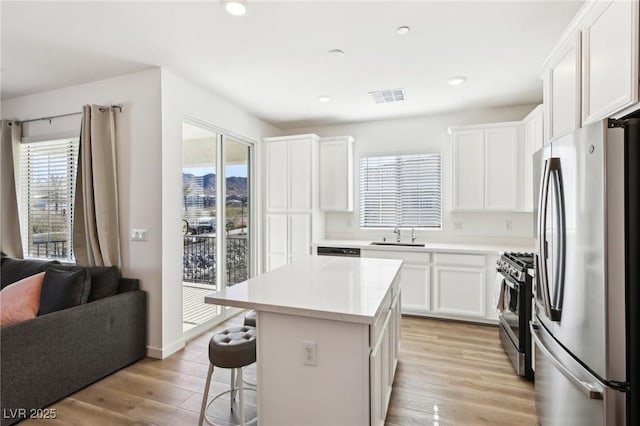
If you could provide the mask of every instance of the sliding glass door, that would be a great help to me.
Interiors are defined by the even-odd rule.
[[[223,320],[227,309],[204,303],[204,296],[212,291],[246,280],[252,273],[252,217],[251,213],[252,143],[229,136],[221,131],[189,123],[183,123],[182,209],[183,213],[183,330],[186,331],[200,324],[217,319]]]

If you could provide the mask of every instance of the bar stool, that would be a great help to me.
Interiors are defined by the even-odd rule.
[[[257,321],[256,312],[255,310],[251,310],[245,315],[244,320],[244,325],[247,326],[256,327],[257,325]],[[257,381],[252,382],[246,379],[243,379],[244,383],[251,386],[257,386]]]
[[[240,425],[250,424],[258,421],[256,417],[245,424],[244,413],[244,390],[257,390],[253,388],[245,388],[243,382],[243,367],[256,362],[256,340],[255,327],[245,326],[238,326],[225,329],[213,335],[209,343],[209,356],[210,364],[207,377],[200,414],[199,425],[202,426],[204,420],[209,424],[215,426],[206,415],[209,406],[217,399],[223,395],[230,393],[231,407],[232,412],[236,394],[239,393]],[[208,396],[214,367],[231,369],[231,381],[229,390],[219,393],[207,404]]]
[[[244,320],[244,324],[245,326],[249,326],[256,327],[256,312],[257,311],[253,310],[251,311],[245,315]]]

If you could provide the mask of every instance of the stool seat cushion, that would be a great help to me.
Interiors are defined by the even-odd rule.
[[[251,311],[245,315],[244,320],[244,324],[245,326],[249,326],[256,327],[256,311],[253,310]]]
[[[256,362],[256,340],[255,327],[247,326],[239,326],[225,329],[213,335],[209,343],[209,361],[215,366],[223,368],[238,368],[249,365]]]

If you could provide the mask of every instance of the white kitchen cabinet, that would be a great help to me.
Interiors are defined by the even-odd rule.
[[[637,0],[586,0],[544,63],[544,69],[545,143],[604,117],[621,117],[635,109],[639,100],[639,70],[640,8]]]
[[[370,372],[370,425],[384,426],[388,407],[391,396],[393,382],[397,365],[400,340],[400,309],[401,291],[395,297],[389,309],[382,313],[384,320],[381,330],[370,354],[369,364]]]
[[[289,180],[288,171],[288,141],[274,141],[264,145],[265,155],[265,163],[267,166],[265,170],[265,190],[266,198],[265,196],[266,209],[269,211],[287,210],[288,206],[288,184]]]
[[[484,319],[486,315],[486,276],[485,255],[464,255],[436,254],[434,269],[434,313],[463,318],[473,318]]]
[[[267,211],[311,211],[313,202],[313,195],[314,173],[316,169],[314,162],[314,152],[318,139],[316,135],[302,135],[301,136],[270,138],[264,139],[265,161],[265,206]]]
[[[370,258],[401,259],[403,263],[401,268],[400,287],[402,289],[401,312],[405,314],[423,315],[431,311],[430,263],[430,254],[422,252],[410,252],[395,250],[382,251],[380,250],[361,250],[361,257]]]
[[[586,13],[582,27],[582,121],[584,125],[611,115],[617,111],[638,102],[638,62],[639,58],[638,45],[639,37],[638,24],[640,16],[637,1],[621,0],[595,2],[594,6]]]
[[[513,211],[519,209],[518,194],[518,189],[520,182],[518,169],[521,162],[519,156],[522,122],[511,122],[457,127],[451,128],[452,142],[452,211]]]
[[[264,174],[265,238],[264,243],[265,251],[264,270],[268,271],[310,254],[312,241],[323,236],[324,220],[318,206],[318,137],[314,135],[300,135],[264,139]]]
[[[354,139],[349,136],[340,136],[342,137],[320,138],[319,147],[320,209],[324,211],[341,212],[349,212],[353,211],[354,185],[353,174],[354,176],[354,156],[353,149]]]
[[[287,233],[289,240],[289,249],[288,253],[289,257],[289,261],[293,261],[311,254],[311,239],[312,217],[311,213],[295,213],[288,215],[288,228]]]
[[[485,168],[484,159],[484,129],[457,129],[452,131],[452,210],[480,210],[484,208],[484,172]]]
[[[312,152],[315,147],[313,137],[298,139],[288,142],[288,162],[289,178],[288,211],[308,211],[312,209],[313,181],[313,173],[316,172]]]
[[[484,210],[516,210],[518,202],[518,148],[520,125],[506,125],[504,126],[487,128],[485,132],[484,151],[485,181],[484,190]]]
[[[266,261],[265,270],[269,271],[311,254],[311,238],[312,216],[310,213],[272,213],[266,215]]]
[[[548,93],[545,99],[547,130],[548,134],[547,139],[549,141],[580,128],[580,91],[581,77],[580,68],[581,52],[580,47],[581,41],[579,31],[566,40],[559,48],[548,62],[547,69],[544,75],[545,85]]]
[[[458,316],[478,317],[483,318],[485,315],[485,272],[484,268],[475,268],[456,266],[442,266],[436,265],[434,268],[434,312],[441,314],[452,314]]]
[[[266,234],[266,249],[265,270],[269,271],[287,264],[289,257],[288,224],[288,214],[279,213],[277,214],[267,214],[265,222]]]
[[[523,210],[528,211],[533,211],[534,199],[537,195],[533,193],[534,182],[533,181],[533,154],[543,147],[544,143],[543,128],[543,105],[539,105],[529,114],[523,119],[524,129],[524,158],[523,177],[524,181],[523,192]]]

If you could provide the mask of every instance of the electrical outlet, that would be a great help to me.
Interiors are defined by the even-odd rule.
[[[463,222],[461,221],[454,221],[453,224],[453,229],[456,230],[462,230],[463,228]]]
[[[506,220],[504,223],[504,229],[508,231],[511,231],[512,229],[512,221],[510,220]]]
[[[302,347],[303,365],[313,366],[317,366],[317,346],[316,342],[308,341],[302,341]]]

